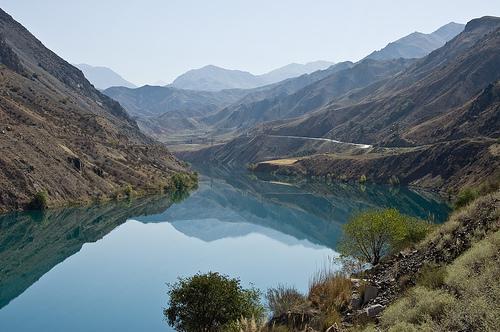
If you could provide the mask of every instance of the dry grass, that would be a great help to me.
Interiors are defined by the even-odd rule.
[[[496,231],[475,245],[446,268],[446,275],[444,279],[444,287],[440,289],[431,289],[420,286],[412,288],[405,296],[388,307],[384,312],[381,318],[381,327],[383,331],[496,331],[500,323],[500,285],[497,280],[500,273],[500,231]]]
[[[299,312],[305,310],[309,304],[305,296],[292,287],[288,287],[283,285],[279,285],[276,287],[268,290],[266,296],[268,307],[273,317],[279,316],[288,312]]]
[[[447,243],[453,240],[453,234],[472,220],[478,220],[478,213],[485,209],[486,206],[495,206],[495,211],[489,218],[493,219],[493,222],[488,224],[480,225],[473,230],[475,234],[471,234],[473,242],[480,240],[490,227],[494,230],[499,227],[500,207],[499,209],[500,191],[481,197],[452,214],[447,222],[443,224],[428,235],[418,246],[418,248],[425,248],[432,244],[433,244],[439,249],[444,248]]]
[[[334,311],[339,312],[346,309],[351,299],[352,289],[352,284],[351,280],[343,275],[334,272],[326,271],[318,271],[311,281],[309,288],[308,300],[311,302],[312,306],[318,309],[322,312],[328,313]]]
[[[280,159],[272,160],[261,162],[262,164],[281,165],[291,165],[298,161],[300,159],[287,158],[289,159]]]

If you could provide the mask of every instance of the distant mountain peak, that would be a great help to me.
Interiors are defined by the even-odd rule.
[[[279,82],[289,78],[297,77],[302,75],[311,73],[315,71],[325,69],[335,64],[332,62],[320,60],[303,64],[297,63],[291,63],[261,75],[254,75],[247,71],[223,68],[215,65],[210,64],[197,69],[190,70],[176,78],[172,84],[176,88],[193,90],[210,91],[218,91],[226,89],[249,89]]]
[[[364,59],[369,58],[377,60],[387,60],[399,58],[420,58],[441,47],[447,42],[463,31],[465,26],[454,22],[451,22],[428,34],[416,31],[395,41],[390,43],[380,50],[373,52]]]
[[[103,90],[113,86],[123,86],[129,88],[135,88],[136,86],[132,83],[126,80],[120,75],[111,69],[107,67],[101,66],[94,66],[87,64],[82,63],[80,64],[75,64],[74,66],[81,70],[84,74],[87,79],[98,89]]]

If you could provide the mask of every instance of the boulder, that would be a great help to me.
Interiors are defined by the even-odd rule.
[[[365,287],[363,299],[363,304],[365,304],[369,302],[371,300],[375,298],[378,294],[378,288],[374,286],[370,285],[368,285]]]
[[[384,306],[380,304],[375,304],[366,308],[365,311],[368,317],[373,318],[375,317],[384,310]]]

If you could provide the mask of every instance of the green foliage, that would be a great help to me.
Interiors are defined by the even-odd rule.
[[[178,172],[173,175],[171,179],[172,179],[173,187],[174,191],[183,192],[183,191],[187,191],[193,188],[197,185],[198,180],[198,176],[197,173],[184,173]]]
[[[453,296],[442,290],[430,290],[424,287],[417,286],[409,291],[407,295],[394,303],[385,310],[381,318],[381,325],[386,328],[393,327],[399,323],[407,323],[416,325],[421,324],[428,324],[442,315],[454,304],[455,300]]]
[[[364,175],[361,175],[359,179],[359,183],[366,183],[367,179],[368,178]]]
[[[243,318],[249,319],[253,318],[260,319],[265,311],[260,303],[260,292],[255,289],[243,289],[239,279],[233,279],[215,272],[210,272],[206,274],[197,274],[188,278],[179,278],[177,282],[169,285],[169,304],[164,313],[169,325],[180,331],[190,332],[199,331],[222,331]]]
[[[470,188],[465,188],[459,192],[455,201],[454,206],[457,209],[463,207],[467,205],[478,197],[479,197],[479,193],[477,190]]]
[[[356,215],[345,224],[343,228],[343,237],[340,244],[339,249],[342,254],[346,256],[351,256],[362,261],[376,265],[382,257],[393,250],[397,250],[422,240],[427,234],[431,227],[428,223],[402,214],[398,211],[394,209],[386,209],[384,210],[370,210]]]
[[[275,317],[279,316],[289,311],[296,311],[301,310],[307,305],[307,301],[304,295],[298,292],[295,288],[291,287],[287,287],[279,284],[276,288],[272,288],[267,291],[266,296],[268,307],[272,315]]]
[[[37,192],[32,200],[29,205],[29,208],[35,210],[44,210],[48,208],[48,195],[46,191],[39,191],[41,192]]]
[[[426,287],[430,289],[436,289],[442,287],[444,284],[445,278],[447,273],[445,268],[434,264],[426,264],[421,268],[417,281],[417,285]]]
[[[419,279],[419,284],[434,287],[440,284],[444,284],[441,289],[430,289],[420,286],[411,289],[405,296],[388,307],[384,312],[381,318],[381,327],[383,331],[496,331],[500,325],[500,317],[498,313],[500,309],[500,284],[497,279],[500,274],[500,231],[497,231],[479,242],[459,257],[449,266],[440,268],[435,266],[424,267]],[[437,272],[438,277],[432,274]]]
[[[127,197],[131,197],[133,193],[133,189],[131,185],[129,184],[127,184],[124,189],[124,193]]]

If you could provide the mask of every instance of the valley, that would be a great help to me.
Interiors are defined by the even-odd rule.
[[[407,4],[405,10],[381,3],[367,16],[364,11],[341,11],[347,4],[309,5],[269,3],[258,9],[254,3],[186,5],[182,2],[143,4],[53,4],[44,6],[8,4],[17,10],[15,18],[0,8],[0,327],[7,332],[61,331],[298,332],[493,331],[498,324],[499,287],[494,282],[499,271],[500,187],[500,18],[471,10],[462,16],[449,14],[461,6],[453,4],[443,15]],[[410,17],[411,10],[432,18],[432,22]],[[466,25],[450,21],[466,16]],[[47,20],[55,9],[64,13]]]

